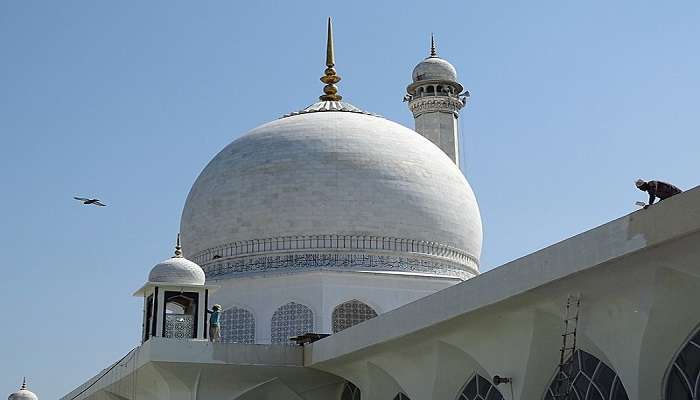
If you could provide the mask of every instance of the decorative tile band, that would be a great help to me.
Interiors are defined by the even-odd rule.
[[[457,248],[435,242],[389,237],[353,235],[310,235],[306,236],[291,236],[261,239],[255,239],[235,242],[212,248],[196,254],[189,259],[203,266],[211,262],[221,263],[222,261],[237,258],[244,256],[286,254],[293,252],[302,252],[335,250],[354,251],[363,253],[370,252],[378,252],[407,253],[406,256],[425,256],[438,258],[449,263],[456,263],[468,268],[478,269],[478,259],[464,251]]]
[[[331,271],[394,271],[427,274],[467,279],[476,275],[478,270],[475,264],[469,267],[420,257],[406,257],[390,255],[332,252],[334,253],[302,253],[279,255],[245,257],[209,263],[203,267],[208,279],[220,279],[235,276],[264,273],[289,273],[324,270]]]

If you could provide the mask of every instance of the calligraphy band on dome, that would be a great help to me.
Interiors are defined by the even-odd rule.
[[[204,265],[215,260],[242,256],[266,254],[281,251],[296,250],[300,251],[333,249],[344,250],[382,250],[387,251],[413,253],[444,258],[454,262],[472,266],[478,264],[478,259],[464,251],[448,245],[430,241],[391,237],[354,235],[305,235],[301,236],[289,236],[261,239],[252,239],[234,242],[197,253],[192,258],[196,263]]]

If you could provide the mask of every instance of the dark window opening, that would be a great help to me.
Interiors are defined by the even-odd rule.
[[[615,372],[608,366],[596,357],[584,351],[579,349],[569,359],[553,381],[544,396],[544,400],[595,400],[599,399],[612,400],[629,400],[621,381]]]
[[[700,331],[698,331],[683,347],[674,361],[669,370],[665,389],[665,400],[694,400],[699,398],[700,394]]]
[[[343,390],[341,397],[341,400],[361,400],[361,393],[359,388],[353,384],[349,382],[347,382],[344,387]]]
[[[199,297],[198,293],[166,291],[164,295],[163,330],[163,337],[182,339],[189,338],[195,338],[197,329],[198,319],[198,303]]]
[[[475,374],[465,386],[457,400],[503,400],[503,396],[490,381],[478,374]]]
[[[147,297],[146,304],[146,317],[144,325],[144,333],[143,342],[147,341],[152,335],[152,330],[154,310],[154,295],[152,294]]]

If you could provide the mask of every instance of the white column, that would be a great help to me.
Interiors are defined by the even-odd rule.
[[[196,328],[195,326],[196,331],[195,335],[197,339],[204,339],[204,334],[206,327],[206,315],[207,317],[206,308],[206,290],[201,288],[198,292],[197,320],[198,322]]]

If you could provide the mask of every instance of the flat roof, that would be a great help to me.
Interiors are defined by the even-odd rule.
[[[203,340],[183,340],[153,337],[147,341],[129,352],[121,359],[99,373],[63,397],[62,400],[83,399],[109,386],[150,362],[166,362],[196,364],[233,365],[243,368],[253,366],[263,366],[271,368],[303,368],[303,354],[302,347],[298,346],[258,344],[224,343],[214,343]]]
[[[473,278],[420,299],[306,346],[305,351],[305,365],[311,366],[405,336],[512,297],[573,274],[662,243],[700,231],[700,186],[660,202],[645,210],[641,209],[605,224],[505,264]]]

